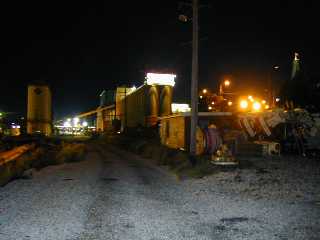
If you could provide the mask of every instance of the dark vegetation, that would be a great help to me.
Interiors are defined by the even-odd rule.
[[[37,144],[36,148],[24,154],[15,160],[11,161],[0,167],[0,186],[2,186],[14,179],[21,178],[26,170],[33,169],[38,171],[41,169],[50,165],[54,165],[72,162],[81,161],[84,157],[86,153],[86,145],[83,143],[68,141],[61,141],[58,139],[47,139]]]
[[[168,167],[178,178],[187,178],[185,177],[200,178],[209,175],[216,171],[217,167],[211,164],[209,156],[200,156],[196,157],[195,162],[191,161],[189,154],[185,151],[174,149],[172,149],[162,145],[156,130],[154,129],[145,129],[141,128],[137,130],[129,130],[121,134],[106,134],[103,138],[103,142],[110,144],[113,144],[123,149],[139,155],[144,158],[149,159],[156,165]]]

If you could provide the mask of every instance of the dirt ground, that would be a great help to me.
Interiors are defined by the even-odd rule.
[[[216,169],[212,175],[197,179],[191,178],[179,179],[164,167],[155,166],[151,161],[113,146],[93,147],[87,156],[85,161],[46,167],[37,172],[32,179],[21,179],[11,182],[0,190],[0,240],[103,240],[107,239],[146,240],[237,240],[241,239],[252,240],[313,240],[320,239],[320,222],[319,161],[286,157],[270,159],[264,158],[242,159],[240,167],[235,169],[225,168]]]

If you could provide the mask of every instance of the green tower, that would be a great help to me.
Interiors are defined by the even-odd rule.
[[[297,53],[294,54],[294,59],[292,65],[292,67],[291,80],[295,78],[296,78],[296,77],[300,71],[300,63],[299,54]]]

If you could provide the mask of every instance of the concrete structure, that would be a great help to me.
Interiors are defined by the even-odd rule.
[[[49,87],[50,86],[39,84],[28,85],[28,95],[27,118],[27,134],[43,134],[47,136],[51,135],[52,131],[52,100],[51,91]]]
[[[87,112],[80,114],[74,117],[83,118],[85,118],[95,116],[96,118],[96,127],[97,131],[101,132],[105,131],[109,129],[112,129],[113,125],[113,120],[116,119],[115,110],[115,106],[114,104],[112,105],[103,107],[99,106],[97,109]]]
[[[111,105],[106,107],[100,108],[100,106],[97,110],[97,114],[96,127],[97,131],[105,131],[113,128],[113,121],[115,118],[115,105]]]

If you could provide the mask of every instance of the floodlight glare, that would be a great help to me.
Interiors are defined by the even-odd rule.
[[[164,85],[173,86],[175,85],[175,81],[176,75],[172,74],[165,74],[151,73],[147,73],[146,80],[147,85]]]
[[[184,112],[190,112],[191,108],[190,108],[189,104],[182,104],[172,103],[171,105],[172,111],[173,113]]]
[[[79,123],[80,119],[78,117],[74,117],[76,118],[73,118],[73,122],[75,126],[76,125]]]
[[[253,110],[258,111],[261,109],[261,104],[258,102],[254,102],[252,106],[253,108]]]

